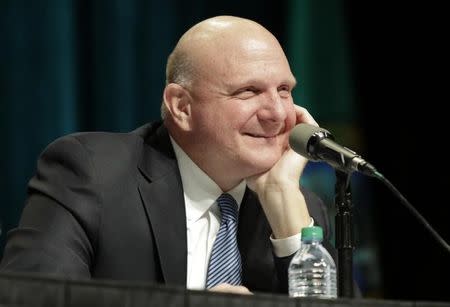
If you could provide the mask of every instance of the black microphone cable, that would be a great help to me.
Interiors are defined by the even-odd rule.
[[[437,241],[440,244],[450,253],[450,246],[439,234],[430,224],[411,204],[400,192],[392,183],[379,172],[375,170],[372,176],[378,179],[384,183],[393,193],[397,197],[398,197],[403,205],[419,220]]]

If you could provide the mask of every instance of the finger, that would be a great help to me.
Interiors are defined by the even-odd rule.
[[[294,107],[296,114],[296,125],[301,123],[305,123],[317,126],[319,126],[312,116],[308,111],[306,108],[296,105],[294,105]]]
[[[236,286],[237,293],[236,291],[236,293],[247,295],[249,295],[253,294],[253,293],[249,291],[249,289],[244,286]]]
[[[242,286],[235,286],[225,283],[223,283],[209,289],[209,291],[225,293],[229,293],[242,294],[248,295],[253,294],[246,287]]]

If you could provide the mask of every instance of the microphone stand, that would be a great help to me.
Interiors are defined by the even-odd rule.
[[[338,285],[338,297],[354,298],[353,283],[353,253],[354,245],[353,220],[350,181],[351,173],[344,172],[340,170],[336,169],[335,201],[336,211],[335,223],[336,239],[335,244],[338,251],[338,262],[337,266],[338,270],[337,275]]]

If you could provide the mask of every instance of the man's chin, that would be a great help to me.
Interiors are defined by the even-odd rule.
[[[251,176],[262,174],[270,170],[278,161],[281,157],[281,155],[278,157],[276,157],[264,159],[258,159],[254,160],[251,169]]]

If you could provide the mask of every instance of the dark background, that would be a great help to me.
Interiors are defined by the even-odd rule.
[[[361,122],[366,132],[365,137],[367,144],[366,158],[374,164],[389,179],[448,242],[450,238],[448,198],[449,186],[449,168],[445,146],[447,135],[447,124],[448,84],[448,50],[442,7],[420,2],[403,4],[385,1],[368,3],[347,0],[347,13],[353,49],[358,99],[362,105]],[[438,244],[418,221],[400,203],[381,183],[372,182],[377,211],[376,220],[380,232],[381,268],[383,276],[384,296],[396,298],[450,300],[447,277],[450,272],[450,254]]]
[[[228,14],[251,18],[261,23],[275,34],[285,48],[300,84],[295,102],[309,108],[321,124],[333,131],[338,140],[356,150],[379,169],[412,203],[446,240],[450,240],[448,200],[449,182],[445,148],[448,93],[448,48],[444,8],[428,3],[394,3],[390,1],[367,2],[346,0],[324,2],[312,1],[229,1],[212,4],[207,1],[124,1],[50,0],[37,2],[0,0],[0,128],[4,137],[0,154],[0,191],[2,198],[0,205],[0,221],[3,231],[0,237],[0,255],[8,230],[17,225],[26,191],[26,183],[34,172],[36,159],[47,144],[57,137],[71,132],[93,130],[129,131],[149,120],[158,118],[166,58],[181,34],[195,23],[210,16]],[[447,276],[450,272],[450,254],[442,248],[389,190],[374,179],[355,175],[353,184],[357,246],[355,253],[355,275],[366,297],[409,300],[450,300]],[[332,208],[333,179],[327,166],[314,165],[307,172],[308,181]]]

